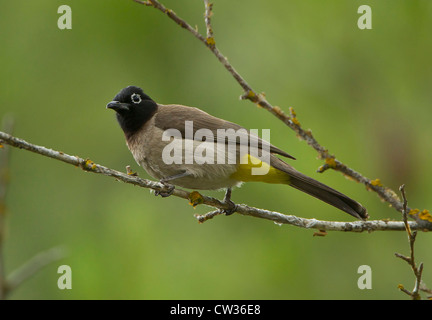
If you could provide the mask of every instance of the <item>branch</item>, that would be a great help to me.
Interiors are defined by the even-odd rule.
[[[6,195],[10,177],[9,167],[10,155],[10,148],[5,148],[0,144],[2,150],[0,153],[0,300],[4,300],[11,292],[29,278],[36,274],[39,270],[53,262],[65,257],[62,248],[54,248],[39,253],[23,265],[15,270],[6,278],[3,261],[3,245],[6,226],[5,227],[6,203]],[[6,116],[3,118],[2,129],[9,133],[13,133],[14,123],[14,118],[11,116]]]
[[[364,176],[360,173],[352,169],[340,161],[333,155],[314,138],[310,129],[306,130],[302,128],[294,110],[289,107],[290,115],[286,114],[280,107],[274,106],[267,101],[264,95],[253,89],[228,61],[226,57],[217,48],[211,24],[212,9],[213,5],[207,0],[203,0],[205,7],[205,13],[204,15],[207,33],[207,37],[202,36],[196,29],[191,27],[186,21],[182,19],[171,10],[167,8],[157,0],[150,0],[146,1],[134,0],[136,2],[148,6],[152,6],[165,14],[177,24],[191,33],[211,51],[243,89],[243,93],[240,98],[249,100],[270,112],[295,132],[297,136],[317,151],[320,159],[324,160],[325,164],[316,171],[322,173],[329,169],[335,170],[355,181],[363,184],[370,190],[374,191],[383,200],[388,203],[400,213],[403,209],[403,204],[393,190],[382,185],[379,179],[372,180]],[[408,208],[411,217],[424,226],[430,227],[432,220],[432,216],[421,216],[418,209],[417,211]]]
[[[5,291],[5,296],[9,294],[19,286],[25,281],[30,278],[43,268],[52,263],[61,259],[65,257],[64,249],[61,247],[56,247],[43,251],[37,254],[23,265],[11,273],[8,277],[6,282]]]
[[[323,221],[315,219],[308,219],[299,217],[292,215],[286,215],[278,212],[256,208],[242,204],[237,206],[236,212],[243,215],[255,217],[273,221],[278,224],[287,224],[308,229],[314,229],[332,231],[348,231],[352,232],[375,231],[405,231],[405,226],[403,221],[386,221],[382,220],[368,221],[342,222]],[[128,167],[128,173],[123,173],[107,167],[95,163],[91,160],[69,155],[63,152],[50,149],[33,144],[0,131],[0,143],[4,143],[17,148],[22,149],[73,165],[80,168],[86,172],[104,175],[129,184],[157,191],[161,191],[165,190],[165,186],[158,182],[139,178]],[[191,193],[181,189],[177,188],[173,191],[173,196],[189,200],[192,205],[203,204],[219,209],[230,209],[229,205],[217,199],[202,195],[195,191]],[[431,226],[426,227],[414,221],[410,221],[409,225],[412,230],[432,230]]]
[[[403,285],[399,284],[398,287],[400,290],[408,295],[414,300],[420,300],[421,298],[419,291],[431,292],[424,286],[422,286],[422,281],[423,263],[420,263],[418,267],[415,261],[414,248],[417,232],[412,230],[408,222],[407,197],[406,199],[405,188],[404,184],[399,189],[402,195],[403,201],[403,220],[408,237],[410,248],[410,257],[408,257],[398,253],[395,253],[395,256],[405,261],[410,265],[412,269],[416,279],[414,288],[411,293],[409,290],[405,289]]]

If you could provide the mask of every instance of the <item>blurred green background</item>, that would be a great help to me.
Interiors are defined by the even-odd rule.
[[[10,299],[407,299],[396,287],[400,283],[412,290],[414,278],[409,266],[394,256],[394,252],[409,254],[407,238],[404,232],[330,233],[324,237],[312,237],[314,231],[278,225],[268,221],[237,215],[217,218],[199,225],[192,214],[209,212],[210,208],[200,207],[194,209],[180,198],[157,199],[148,190],[124,184],[103,176],[87,173],[72,166],[14,148],[11,155],[11,178],[7,203],[7,223],[4,258],[8,274],[38,252],[61,244],[67,249],[68,257],[45,268],[11,294]],[[282,0],[267,2],[259,0],[214,0],[213,24],[217,45],[235,67],[256,90],[265,92],[269,102],[286,110],[293,106],[303,126],[312,129],[316,138],[342,161],[370,178],[380,178],[385,185],[395,190],[405,182],[410,206],[421,209],[431,208],[431,112],[432,91],[431,58],[432,2],[427,0],[358,1]],[[159,103],[177,103],[199,107],[212,114],[254,129],[271,128],[271,142],[295,156],[297,169],[351,196],[367,207],[372,219],[399,219],[400,215],[362,185],[348,180],[337,172],[315,173],[321,164],[314,150],[296,138],[295,134],[269,113],[246,101],[240,101],[241,88],[210,52],[195,38],[158,11],[127,0],[71,1],[12,1],[0,0],[0,65],[0,115],[13,114],[16,120],[15,135],[28,141],[79,156],[122,171],[130,164],[142,177],[148,177],[132,158],[112,111],[104,107],[122,87],[133,84],[139,86]],[[233,201],[298,216],[328,220],[352,220],[350,216],[289,187],[250,183],[234,191]],[[164,4],[204,33],[203,2],[196,0],[163,0]],[[424,263],[424,282],[432,287],[432,258],[430,254],[430,234],[422,233],[417,236],[416,258]],[[372,8],[373,30],[359,30],[357,7],[368,3]],[[59,290],[57,268],[61,263],[72,267],[72,290]],[[72,7],[72,30],[59,30],[57,9],[63,3]],[[372,290],[360,290],[357,286],[359,265],[369,265],[372,269]],[[222,198],[223,192],[204,192]]]

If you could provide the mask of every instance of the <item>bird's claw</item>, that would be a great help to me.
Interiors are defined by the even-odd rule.
[[[229,200],[225,200],[224,203],[229,205],[229,208],[225,209],[221,209],[221,213],[225,214],[226,216],[231,215],[237,210],[237,206],[233,201]]]
[[[167,183],[162,180],[161,179],[160,183],[163,184],[166,190],[155,190],[155,196],[168,197],[172,195],[175,189],[175,186]]]

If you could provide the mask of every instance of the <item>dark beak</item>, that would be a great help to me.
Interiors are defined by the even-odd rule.
[[[129,111],[129,107],[127,103],[122,103],[118,101],[112,101],[107,104],[106,108],[112,109],[118,112],[119,111]]]

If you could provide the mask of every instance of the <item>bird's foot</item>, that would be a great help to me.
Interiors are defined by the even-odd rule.
[[[175,186],[167,183],[167,182],[162,179],[161,178],[160,183],[163,184],[166,190],[155,190],[155,196],[168,197],[172,195],[175,189]]]
[[[233,201],[229,200],[224,200],[224,203],[230,206],[226,209],[221,209],[221,213],[225,214],[227,216],[232,215],[237,210],[237,206]]]
[[[237,205],[232,201],[231,200],[231,188],[228,188],[225,195],[223,202],[229,206],[227,209],[221,209],[221,213],[223,213],[227,216],[233,214],[237,209]]]

